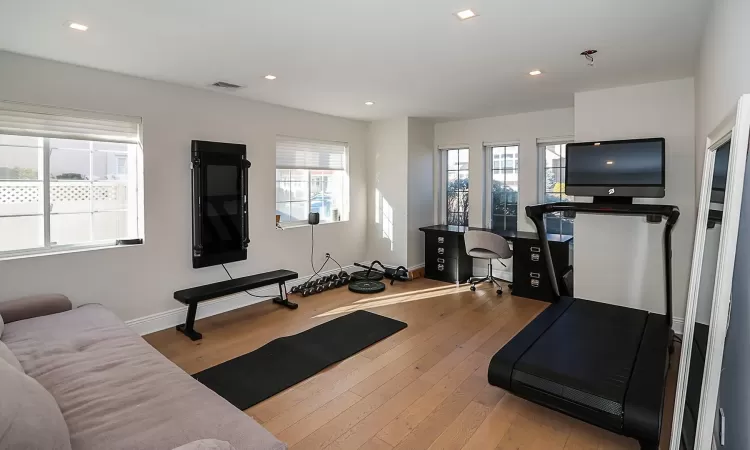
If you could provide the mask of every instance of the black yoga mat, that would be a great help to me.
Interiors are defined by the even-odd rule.
[[[347,358],[375,343],[407,327],[405,323],[365,311],[357,311],[347,315],[337,318],[298,334],[277,339],[254,351],[205,370],[194,375],[196,379],[238,408],[244,410],[314,375],[329,366]]]

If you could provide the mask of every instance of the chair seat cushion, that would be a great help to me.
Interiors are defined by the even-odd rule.
[[[500,257],[496,253],[483,249],[474,249],[470,251],[469,250],[468,255],[475,258],[488,259],[497,259]]]

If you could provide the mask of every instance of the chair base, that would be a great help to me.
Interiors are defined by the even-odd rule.
[[[492,261],[490,260],[488,267],[488,275],[484,277],[472,277],[466,282],[471,284],[470,291],[476,291],[476,285],[481,283],[488,282],[494,284],[497,288],[496,293],[501,296],[503,292],[503,287],[500,282],[500,279],[493,276]],[[508,289],[512,290],[512,284],[508,284]]]

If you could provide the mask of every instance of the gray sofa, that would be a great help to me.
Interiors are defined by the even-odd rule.
[[[0,448],[97,450],[104,449],[152,450],[191,449],[282,450],[288,448],[251,418],[196,381],[150,346],[112,313],[100,305],[92,304],[73,309],[69,300],[59,294],[14,300],[0,303],[0,402]]]

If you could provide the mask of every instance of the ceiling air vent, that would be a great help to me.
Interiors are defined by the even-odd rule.
[[[218,81],[214,83],[211,86],[224,89],[232,90],[236,90],[242,88],[243,86],[238,85],[222,81]]]

